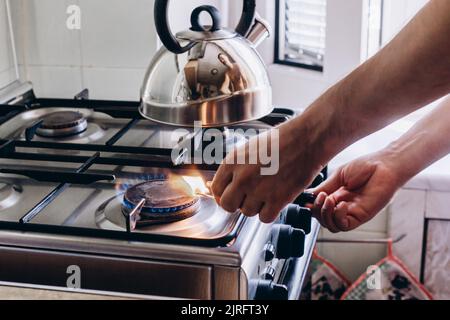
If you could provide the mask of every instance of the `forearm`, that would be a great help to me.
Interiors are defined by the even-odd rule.
[[[391,144],[381,152],[381,157],[395,172],[398,179],[397,183],[401,186],[413,177],[429,166],[443,157],[450,153],[450,96],[430,114],[399,139]]]
[[[307,136],[309,145],[322,146],[314,156],[315,161],[326,163],[347,146],[375,131],[448,93],[450,88],[450,0],[433,0],[421,12],[393,41],[376,55],[319,98],[302,116],[294,120],[291,125],[298,129],[297,133],[299,137]]]

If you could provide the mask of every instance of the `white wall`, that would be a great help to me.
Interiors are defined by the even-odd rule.
[[[383,25],[383,41],[385,44],[391,40],[410,20],[429,0],[384,0]]]
[[[16,0],[13,3],[14,25],[18,44],[19,58],[24,78],[33,82],[38,95],[50,97],[71,97],[85,87],[91,88],[92,98],[129,99],[137,99],[141,80],[146,66],[156,47],[156,37],[153,31],[152,0],[132,0],[126,1],[114,0]],[[73,4],[79,5],[81,9],[81,30],[70,30],[66,27],[67,7]]]
[[[7,16],[6,12],[6,0],[0,0],[0,89],[4,87],[16,79],[13,57],[12,53],[11,40],[9,33],[9,28]]]
[[[103,99],[126,99],[135,100],[139,99],[139,92],[146,68],[155,52],[158,43],[153,20],[153,0],[12,0],[14,26],[17,38],[20,64],[24,78],[33,82],[37,96],[56,97],[71,97],[84,88],[90,88],[92,98]],[[171,1],[170,14],[174,32],[189,28],[190,13],[195,6],[205,2],[199,0],[191,1]],[[68,16],[66,12],[68,5],[78,5],[81,9],[81,30],[70,30],[65,26]],[[211,1],[220,7],[219,1]]]

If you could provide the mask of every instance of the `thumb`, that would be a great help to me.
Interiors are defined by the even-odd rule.
[[[340,175],[341,170],[337,170],[329,179],[326,180],[320,185],[314,189],[307,191],[317,195],[318,195],[323,192],[329,195],[332,194],[338,190],[343,186],[343,184],[341,180],[341,173]]]

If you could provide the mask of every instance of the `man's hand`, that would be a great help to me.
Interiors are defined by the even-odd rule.
[[[424,169],[450,152],[450,141],[448,137],[450,133],[450,98],[447,98],[429,114],[401,137],[379,152],[354,161],[337,170],[333,176],[312,192],[318,196],[314,207],[313,212],[323,226],[333,232],[350,231],[369,221],[386,206],[396,191],[405,183]]]
[[[261,176],[261,165],[222,164],[212,184],[212,190],[220,205],[232,212],[240,208],[248,217],[259,213],[263,222],[272,222],[282,208],[296,198],[330,160],[353,143],[439,98],[450,92],[450,59],[442,59],[450,54],[450,1],[432,0],[425,7],[399,35],[374,56],[325,93],[299,117],[280,127],[279,170],[275,175]],[[360,160],[343,168],[322,190],[329,194],[330,214],[320,215],[321,221],[335,231],[352,229],[373,217],[389,200],[398,187],[393,172],[377,156]],[[450,150],[450,140],[445,132],[450,129],[449,122],[445,114],[438,112],[429,121],[432,125],[420,126],[394,148],[402,151],[396,154],[401,166],[403,183]],[[226,163],[237,154],[251,156],[250,148],[241,148],[227,158]]]
[[[273,131],[254,138],[246,145],[237,149],[228,156],[220,167],[211,185],[211,189],[218,203],[227,211],[234,212],[239,209],[247,216],[251,217],[260,214],[260,220],[265,223],[271,223],[277,218],[281,210],[295,199],[312,181],[322,168],[319,161],[312,160],[307,143],[301,145],[291,129],[296,127],[291,122],[275,130],[279,130],[279,146],[271,145],[270,155],[279,162],[278,170],[267,175],[262,174],[261,169],[266,167],[260,163],[261,159],[254,153],[259,151],[261,146],[272,140],[267,138]],[[246,159],[246,164],[228,164],[235,163],[237,158]],[[248,164],[250,158],[257,159],[259,164]],[[274,153],[278,153],[279,157],[273,157]]]
[[[325,227],[334,233],[353,230],[375,217],[389,202],[395,193],[401,186],[401,182],[397,175],[397,170],[389,158],[391,158],[382,152],[358,159],[344,166],[335,172],[330,179],[314,190],[311,191],[318,196],[313,208],[312,208],[314,215],[320,222]]]

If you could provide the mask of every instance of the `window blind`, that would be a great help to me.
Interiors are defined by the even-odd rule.
[[[291,62],[319,67],[323,67],[323,63],[325,54],[326,38],[326,10],[327,0],[285,0],[280,2],[284,8],[280,8],[281,22],[284,26],[284,37],[279,40],[285,43],[280,45],[283,52],[281,52],[280,58]]]

